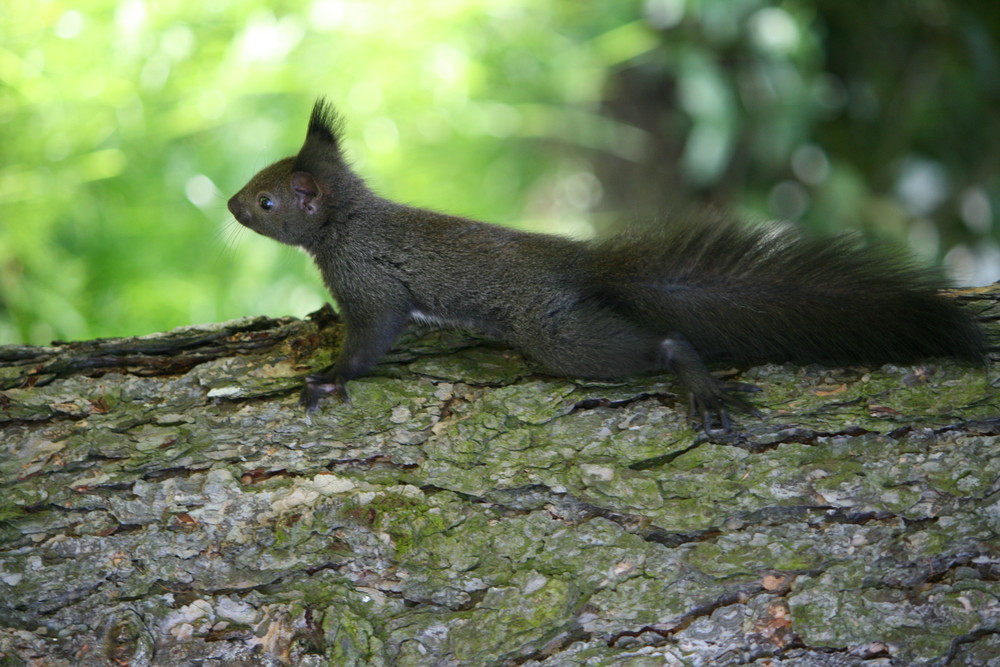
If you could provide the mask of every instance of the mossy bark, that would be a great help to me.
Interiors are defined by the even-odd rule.
[[[295,403],[303,375],[328,364],[341,330],[328,310],[306,321],[257,318],[130,339],[0,349],[0,665],[777,665],[987,665],[1000,653],[1000,402],[984,369],[934,359],[923,366],[837,369],[773,365],[740,370],[739,379],[763,389],[752,397],[764,416],[738,416],[735,435],[708,437],[689,426],[674,379],[659,375],[620,384],[592,384],[537,375],[516,353],[453,332],[411,333],[373,374],[350,383],[351,405],[328,401],[309,419]],[[988,321],[1000,315],[1000,286],[959,295]]]

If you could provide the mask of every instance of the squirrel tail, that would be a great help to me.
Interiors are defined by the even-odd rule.
[[[938,355],[983,361],[987,350],[986,334],[969,313],[937,291],[945,285],[938,272],[918,267],[899,252],[881,245],[862,245],[852,235],[823,239],[808,238],[791,229],[769,225],[747,226],[725,219],[712,225],[675,223],[651,237],[646,233],[627,233],[597,244],[594,255],[603,299],[648,330],[666,335],[681,333],[706,360],[748,362],[800,360],[835,364],[905,362]]]

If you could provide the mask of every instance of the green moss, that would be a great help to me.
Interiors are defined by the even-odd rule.
[[[373,531],[386,533],[390,536],[397,558],[403,558],[420,545],[427,536],[445,531],[446,525],[440,509],[428,503],[425,497],[414,487],[403,487],[398,491],[391,488],[377,494],[370,499],[364,500],[353,499],[344,504],[339,510],[339,515],[350,518],[370,527]]]
[[[510,587],[491,588],[480,605],[470,612],[460,613],[465,622],[454,624],[448,640],[457,661],[466,664],[496,662],[509,655],[514,647],[536,644],[540,647],[545,641],[563,630],[567,613],[576,600],[575,587],[568,581],[525,571],[518,574]]]
[[[331,665],[347,667],[377,667],[386,664],[382,639],[378,636],[375,624],[363,615],[356,613],[349,605],[337,604],[326,608],[323,613],[322,624],[324,642],[327,648],[325,654]]]
[[[579,495],[583,498],[603,506],[612,503],[625,510],[646,512],[653,511],[663,507],[664,501],[658,482],[654,476],[647,473],[633,471],[627,468],[619,468],[609,465],[584,464],[576,468],[579,472],[582,486]]]
[[[757,575],[773,570],[795,572],[810,570],[823,565],[830,557],[822,540],[809,540],[799,529],[785,530],[778,528],[754,534],[718,538],[710,542],[697,543],[688,553],[687,560],[698,570],[714,577],[722,579],[736,576]]]
[[[409,364],[408,369],[412,372],[440,379],[462,382],[475,385],[508,385],[531,372],[520,355],[510,350],[491,349],[475,347],[451,354],[422,358]]]

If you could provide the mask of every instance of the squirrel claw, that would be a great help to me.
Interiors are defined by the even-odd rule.
[[[350,404],[350,399],[343,382],[339,379],[321,375],[311,375],[307,377],[299,398],[299,405],[305,408],[308,413],[316,411],[321,398],[327,395],[332,394],[348,405]]]
[[[760,391],[756,386],[741,383],[740,386],[718,386],[715,391],[708,394],[689,393],[689,415],[693,423],[700,425],[701,429],[706,435],[710,435],[713,426],[716,422],[724,433],[731,433],[733,429],[729,410],[735,410],[758,417],[764,416],[752,403],[732,394],[733,391]]]

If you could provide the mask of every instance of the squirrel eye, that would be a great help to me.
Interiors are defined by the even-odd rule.
[[[269,197],[261,195],[258,199],[258,203],[261,208],[265,210],[271,210],[274,205],[273,201]]]

